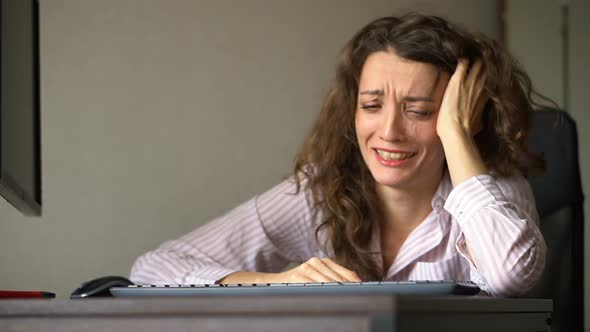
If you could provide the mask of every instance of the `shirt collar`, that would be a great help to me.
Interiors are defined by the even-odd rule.
[[[438,213],[442,210],[449,195],[453,188],[448,169],[445,169],[442,179],[432,199],[431,203],[433,211]]]

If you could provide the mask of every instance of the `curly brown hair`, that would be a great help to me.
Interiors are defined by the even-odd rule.
[[[438,17],[411,13],[400,17],[385,17],[373,21],[361,29],[342,49],[336,69],[336,76],[326,96],[315,124],[305,140],[295,162],[294,171],[298,192],[304,183],[316,216],[321,216],[316,229],[316,239],[322,228],[327,227],[330,235],[324,246],[331,247],[335,260],[340,264],[355,271],[365,280],[382,280],[383,274],[374,260],[381,253],[372,253],[369,249],[372,233],[383,216],[375,188],[375,182],[360,153],[356,138],[354,121],[360,75],[367,57],[374,52],[392,50],[399,56],[409,60],[432,64],[450,74],[454,72],[459,59],[465,58],[472,62],[476,59],[482,59],[486,79],[485,90],[489,98],[483,114],[483,129],[474,137],[483,159],[489,170],[498,176],[509,176],[519,172],[524,174],[544,168],[542,159],[528,152],[525,143],[533,108],[531,80],[520,65],[495,41],[481,34],[473,34]]]

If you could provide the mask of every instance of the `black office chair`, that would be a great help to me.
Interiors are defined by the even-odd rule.
[[[529,178],[536,200],[537,208],[540,215],[540,228],[548,247],[545,270],[538,284],[525,297],[553,299],[554,309],[552,331],[583,331],[583,267],[584,257],[583,246],[584,232],[583,195],[579,168],[577,130],[575,122],[566,112],[554,110],[539,110],[535,115],[528,142],[529,150],[543,154],[546,161],[546,173],[542,176]]]

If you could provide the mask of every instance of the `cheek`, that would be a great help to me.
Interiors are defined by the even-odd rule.
[[[437,160],[445,160],[446,157],[445,156],[444,149],[442,143],[438,138],[437,136],[437,140],[433,143],[431,148],[432,150],[433,158]]]
[[[434,122],[425,126],[416,126],[416,139],[424,148],[431,158],[436,159],[444,158],[444,151],[441,140],[436,131],[436,122]]]
[[[360,150],[361,155],[364,155],[364,134],[363,124],[360,120],[358,114],[355,117],[355,124],[354,122],[356,139],[358,146]]]
[[[428,148],[430,157],[433,162],[442,162],[446,159],[445,154],[443,146],[441,141],[437,134],[434,136],[430,138]]]
[[[355,129],[357,138],[361,144],[361,140],[369,135],[371,129],[371,125],[370,121],[357,112],[355,116]]]

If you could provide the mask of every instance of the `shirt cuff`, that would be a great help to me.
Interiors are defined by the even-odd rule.
[[[472,214],[481,208],[500,201],[507,201],[504,195],[497,185],[496,180],[490,175],[485,175],[478,175],[464,181],[452,190],[445,202],[444,209],[447,211],[456,219],[460,226],[467,221]]]

